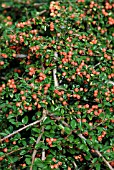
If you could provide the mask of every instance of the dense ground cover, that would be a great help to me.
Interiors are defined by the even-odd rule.
[[[114,111],[114,56],[113,52],[114,40],[114,4],[112,0],[107,1],[103,0],[98,1],[82,0],[41,1],[29,0],[16,0],[4,1],[0,2],[0,127],[0,166],[2,170],[10,169],[47,170],[51,169],[64,170],[104,170],[113,169],[114,165],[114,135],[113,131],[114,125],[114,119],[113,115]]]

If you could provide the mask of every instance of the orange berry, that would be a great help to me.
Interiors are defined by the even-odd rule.
[[[46,138],[46,142],[49,142],[51,140],[48,138]]]
[[[102,136],[98,136],[98,141],[102,141]]]
[[[64,100],[62,104],[64,105],[67,105],[67,102],[65,101]]]
[[[4,160],[3,159],[3,157],[0,157],[0,161]]]
[[[5,142],[8,143],[9,141],[9,139],[5,139]]]
[[[27,99],[25,98],[27,97],[23,96],[21,97],[22,101],[25,101]]]
[[[22,163],[22,167],[26,167],[26,166],[25,162],[23,165]]]
[[[58,164],[55,164],[54,167],[56,170],[58,168]]]
[[[16,141],[13,141],[13,145],[17,144],[16,143]]]
[[[7,148],[4,148],[3,151],[4,152],[6,153],[8,150]]]
[[[52,158],[52,161],[56,162],[56,158]]]
[[[58,162],[58,165],[61,166],[62,164],[62,162]]]
[[[54,165],[50,165],[51,169],[54,169]]]

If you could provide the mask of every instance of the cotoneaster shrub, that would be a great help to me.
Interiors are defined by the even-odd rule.
[[[104,170],[113,169],[114,165],[114,135],[113,131],[114,125],[114,119],[113,115],[114,111],[114,56],[113,52],[114,38],[114,3],[110,0],[91,1],[87,0],[72,0],[50,1],[15,0],[5,1],[2,0],[0,8],[0,84],[0,149],[0,166],[2,170],[10,169],[45,170],[55,169],[60,170]]]

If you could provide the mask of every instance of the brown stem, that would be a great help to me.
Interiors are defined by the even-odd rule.
[[[47,3],[34,3],[33,6],[36,7],[36,8],[46,4]]]
[[[0,138],[0,142],[4,141],[5,139],[9,138],[23,130],[29,127],[34,126],[34,125],[39,123],[43,121],[42,120],[45,118],[46,114],[46,110],[45,112],[44,110],[43,115],[41,119],[34,122],[23,127],[17,130],[12,133],[1,139]]]
[[[57,71],[55,67],[53,70],[53,76],[54,82],[54,86],[57,87],[59,86],[58,81],[58,80],[56,75]]]
[[[18,148],[17,150],[14,150],[2,156],[1,157],[3,158],[5,157],[8,156],[16,152],[19,151],[25,148],[25,147]],[[27,147],[27,146],[26,146]]]
[[[104,162],[108,167],[110,170],[114,170],[110,164],[109,163],[98,150],[95,150],[95,151],[98,155],[98,156],[102,158]]]
[[[8,153],[0,157],[2,157],[3,158],[12,154],[16,152],[26,148],[30,146],[31,145],[27,145],[27,146],[19,148]]]
[[[77,167],[76,163],[73,161],[74,168],[76,169]]]
[[[94,68],[101,64],[100,62],[98,63],[94,66]]]
[[[26,58],[28,56],[25,54],[16,54],[16,58]]]
[[[100,125],[105,123],[108,119],[105,119],[105,120],[99,123],[90,129],[90,130],[94,130],[95,129]]]
[[[30,169],[31,170],[32,170],[32,169],[34,162],[37,151],[35,148],[32,155],[32,163]],[[41,132],[42,132],[37,139],[36,144],[38,144],[39,143],[44,132],[44,127],[43,126]]]
[[[46,159],[45,154],[45,150],[43,148],[42,150],[42,161]]]
[[[57,69],[55,68],[53,69],[53,73],[54,85],[56,87],[60,86],[59,85],[56,73],[57,73]],[[54,54],[54,60],[56,61],[58,57],[58,55],[56,51]]]
[[[48,10],[44,10],[40,12],[39,11],[38,15],[41,15],[47,11]]]
[[[109,80],[108,83],[108,84],[112,84],[114,87],[114,82]]]
[[[14,58],[26,58],[28,56],[25,54],[16,54],[16,57]],[[4,58],[3,59],[5,58],[1,56],[3,55],[0,55],[0,58]]]
[[[48,4],[46,3],[35,3],[32,5],[36,8],[37,8],[43,5]],[[23,4],[27,7],[31,5],[28,4],[24,4],[23,1],[19,0],[18,1],[18,3]],[[13,7],[11,6],[8,6],[4,7],[4,9],[8,9]]]

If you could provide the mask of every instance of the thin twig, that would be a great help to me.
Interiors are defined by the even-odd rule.
[[[5,139],[9,138],[23,130],[27,128],[35,125],[43,121],[46,115],[46,112],[43,112],[43,115],[40,120],[38,120],[25,126],[17,130],[12,133],[1,139],[0,138],[0,142],[4,141]]]
[[[94,68],[101,64],[100,62],[98,63],[94,66]]]
[[[30,170],[34,169],[32,168],[33,166],[34,162],[37,151],[35,148],[32,155],[32,163],[30,169]],[[38,137],[36,141],[36,145],[37,144],[39,143],[44,132],[44,127],[43,125],[41,132],[42,132]]]
[[[112,84],[114,87],[114,82],[109,80],[108,83],[108,84]]]
[[[98,155],[98,156],[102,158],[104,162],[108,167],[110,170],[114,170],[107,160],[106,160],[98,150],[95,150],[95,151]]]
[[[45,151],[44,147],[42,150],[42,158],[41,158],[43,162],[46,158]],[[43,142],[44,144],[44,139]]]
[[[35,3],[33,5],[36,8],[41,6],[47,4],[47,3]],[[20,0],[18,0],[18,3],[26,5],[26,7],[29,7],[30,5],[28,4],[23,3],[23,1]],[[12,8],[12,6],[6,6],[6,7],[4,7],[4,9]],[[32,5],[31,5],[32,6]]]
[[[6,78],[1,76],[0,79],[2,80],[6,80]]]
[[[12,154],[16,152],[26,148],[30,146],[31,145],[27,145],[27,146],[19,148],[8,153],[0,157],[2,157],[3,158]]]
[[[25,147],[18,148],[17,150],[14,150],[2,156],[1,157],[3,158],[5,157],[8,156],[16,152],[19,151],[25,148]],[[27,147],[27,146],[26,146]]]
[[[39,7],[48,3],[34,3],[33,6],[35,7]]]
[[[105,123],[108,119],[105,119],[105,120],[99,123],[90,129],[90,130],[94,130],[95,129],[100,125]]]
[[[44,14],[47,10],[42,10],[44,11],[38,12],[38,15],[40,15]]]
[[[57,75],[57,69],[55,68],[53,69],[53,73],[54,85],[56,87],[60,86],[59,85],[57,77],[56,73]],[[54,59],[57,60],[58,56],[58,55],[55,51],[54,55]]]
[[[28,56],[25,54],[16,54],[15,58],[26,58]],[[0,58],[4,58],[3,59],[5,58],[1,56],[3,55],[0,55]]]
[[[77,166],[75,162],[73,160],[73,163],[76,170]]]
[[[72,5],[72,3],[68,0],[69,5],[73,6]]]
[[[43,162],[46,158],[45,153],[45,149],[42,149],[42,160]]]
[[[18,54],[17,53],[16,58],[26,58],[28,56],[24,54]]]
[[[54,84],[55,87],[58,87],[59,86],[58,81],[56,74],[57,72],[56,68],[54,68],[53,71]]]

